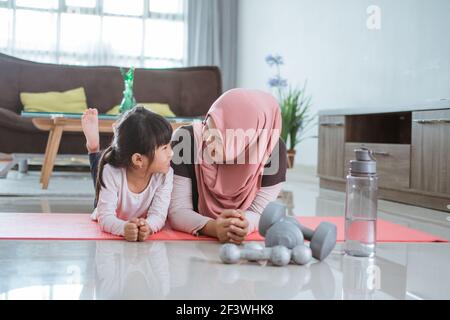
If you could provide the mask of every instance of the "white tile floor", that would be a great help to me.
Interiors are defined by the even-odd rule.
[[[210,242],[162,242],[128,243],[121,241],[4,241],[0,242],[0,299],[98,299],[121,298],[156,299],[371,299],[450,299],[450,244],[383,243],[378,245],[376,259],[351,258],[340,254],[340,244],[326,261],[305,266],[290,266],[282,268],[256,264],[226,265],[221,264],[218,257],[219,244]],[[290,171],[284,188],[287,198],[292,197],[293,203],[292,213],[302,216],[316,215],[321,216],[342,215],[344,194],[319,188],[314,172],[306,168]],[[449,215],[445,213],[386,201],[379,201],[379,216],[384,219],[403,224],[450,239],[450,228]],[[0,212],[90,212],[92,205],[92,196],[78,197],[49,196],[36,198],[30,197],[0,197]],[[86,189],[92,187],[87,178]],[[0,185],[8,182],[0,180]]]

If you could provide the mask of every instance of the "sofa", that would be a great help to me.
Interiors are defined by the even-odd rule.
[[[88,106],[97,108],[100,113],[105,113],[122,101],[123,81],[119,67],[107,66],[76,66],[39,63],[23,60],[0,53],[0,153],[19,153],[36,154],[45,152],[48,133],[36,129],[29,118],[20,115],[23,108],[19,96],[20,92],[35,92],[64,91],[84,86]],[[221,74],[219,68],[214,66],[161,69],[135,69],[134,92],[135,97],[138,102],[154,103],[167,103],[176,115],[182,117],[201,116],[205,114],[213,102],[222,94]],[[84,139],[81,133],[64,133],[58,154],[82,154],[86,152]],[[111,134],[101,134],[101,141],[102,148],[111,141]]]

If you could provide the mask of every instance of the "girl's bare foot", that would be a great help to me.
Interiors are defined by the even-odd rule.
[[[85,110],[81,119],[81,121],[83,132],[86,138],[86,146],[89,153],[95,153],[100,151],[99,141],[98,116],[97,109],[91,108]]]

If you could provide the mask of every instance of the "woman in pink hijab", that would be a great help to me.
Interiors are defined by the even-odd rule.
[[[172,166],[174,173],[173,189],[168,218],[174,229],[198,235],[206,235],[218,238],[222,242],[241,243],[248,234],[257,230],[260,216],[266,205],[277,198],[286,174],[286,146],[280,138],[281,118],[279,106],[275,98],[268,93],[257,90],[233,89],[224,93],[212,105],[203,122],[179,128],[174,134],[172,146],[174,151]]]

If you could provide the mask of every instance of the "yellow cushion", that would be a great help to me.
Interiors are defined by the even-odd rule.
[[[151,111],[165,117],[174,117],[176,116],[170,108],[171,107],[167,104],[157,103],[138,103],[138,105],[142,106]],[[118,105],[109,110],[106,114],[111,115],[118,115],[120,106]]]
[[[87,107],[85,91],[83,87],[74,89],[63,92],[28,93],[24,92],[20,93],[20,97],[21,101],[24,106],[24,112],[49,112],[82,113]]]

